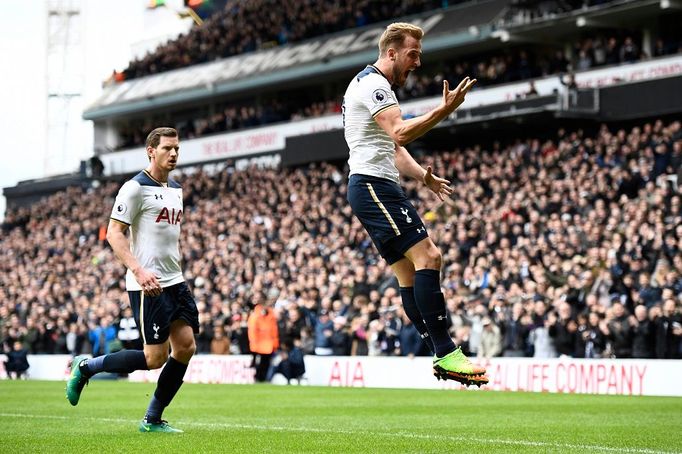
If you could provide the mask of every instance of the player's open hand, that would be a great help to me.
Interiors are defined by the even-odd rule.
[[[133,271],[136,280],[139,284],[144,292],[145,295],[150,296],[159,296],[162,292],[162,287],[161,287],[157,277],[151,272],[147,270],[142,267],[140,267]]]
[[[437,176],[432,173],[432,167],[428,166],[425,173],[424,178],[424,184],[432,191],[436,194],[441,201],[444,201],[446,197],[453,193],[453,189],[449,185],[450,181],[444,179]]]
[[[447,80],[443,80],[443,98],[442,102],[449,114],[450,113],[457,109],[464,101],[466,95],[477,81],[476,79],[472,79],[468,76],[466,76],[453,91],[449,89],[449,84]]]

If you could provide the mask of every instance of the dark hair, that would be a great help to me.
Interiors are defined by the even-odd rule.
[[[156,148],[159,145],[161,137],[178,137],[178,133],[174,128],[168,127],[160,127],[151,131],[147,137],[146,142],[146,147]]]

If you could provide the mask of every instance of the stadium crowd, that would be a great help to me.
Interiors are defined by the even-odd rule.
[[[210,17],[199,27],[194,27],[186,34],[161,46],[141,59],[132,61],[122,75],[122,80],[131,79],[227,57],[304,40],[310,38],[366,25],[393,18],[415,14],[463,2],[454,0],[409,0],[398,2],[379,2],[368,0],[349,0],[342,2],[331,2],[323,0],[296,1],[242,0],[227,1],[225,8]]]
[[[584,70],[605,65],[626,64],[650,57],[641,50],[639,38],[626,33],[619,34],[614,31],[608,35],[596,34],[578,41],[574,44],[571,58],[567,57],[563,50],[550,49],[540,50],[536,47],[521,46],[504,51],[448,60],[436,63],[424,63],[425,67],[416,75],[411,75],[406,85],[396,90],[399,99],[413,99],[442,94],[442,80],[459,81],[469,74],[477,79],[477,88]],[[309,94],[295,93],[283,93],[270,98],[231,103],[220,103],[213,106],[213,114],[199,115],[188,120],[176,121],[175,126],[184,138],[195,138],[212,134],[232,131],[280,122],[340,113],[342,92],[336,98],[311,100]],[[143,144],[147,132],[160,120],[149,118],[122,126],[119,130],[120,139],[117,149],[129,148]],[[653,52],[656,57],[681,52],[682,40],[669,40],[657,39]],[[163,112],[164,122],[168,113]]]
[[[682,124],[659,120],[626,130],[603,127],[594,135],[561,130],[550,140],[533,139],[431,153],[418,159],[452,181],[456,192],[442,204],[417,182],[405,182],[406,193],[415,200],[432,238],[443,252],[443,284],[454,339],[466,350],[479,356],[682,358],[682,191]],[[186,275],[197,300],[202,331],[196,336],[199,353],[248,353],[248,321],[254,306],[271,307],[277,320],[280,346],[298,345],[305,354],[402,355],[426,354],[418,334],[402,311],[396,281],[345,201],[346,180],[343,168],[326,162],[288,169],[251,167],[242,171],[227,163],[188,169],[177,175],[184,186],[185,206],[181,247]],[[124,286],[124,270],[105,241],[105,228],[119,181],[84,188],[71,188],[25,208],[8,211],[0,240],[0,343],[7,350],[19,340],[30,353],[100,353],[138,344]]]
[[[461,0],[412,0],[392,3],[357,0],[340,3],[315,0],[304,2],[289,1],[279,2],[234,0],[187,34],[165,44],[143,58],[130,62],[129,67],[121,73],[115,73],[110,80],[118,82],[293,42],[386,20],[446,7],[465,2]],[[615,64],[632,62],[647,58],[679,53],[682,42],[678,27],[664,27],[654,37],[651,49],[643,49],[640,31],[613,29],[607,31],[596,29],[576,41],[570,54],[566,54],[563,47],[540,50],[539,45],[514,47],[508,52],[470,56],[426,65],[418,77],[411,77],[407,85],[398,92],[400,98],[415,98],[440,94],[442,78],[452,81],[460,80],[466,74],[478,78],[477,87],[481,87]],[[173,124],[185,139],[297,119],[314,117],[340,112],[341,94],[323,99],[310,99],[297,93],[287,93],[270,99],[257,98],[242,102],[221,103],[211,106],[210,113],[196,113],[190,118],[168,118],[168,111],[162,114],[162,120],[150,117],[119,125],[119,138],[116,150],[144,144],[145,133],[156,124]],[[586,0],[512,2],[500,26],[518,24],[605,2]],[[269,14],[261,14],[265,8]]]
[[[175,122],[175,127],[183,138],[187,139],[196,138],[213,134],[245,129],[285,121],[316,117],[341,112],[341,102],[336,100],[318,101],[309,104],[296,101],[296,96],[287,97],[283,96],[277,99],[263,100],[256,102],[246,102],[235,104],[218,104],[214,108],[215,113],[204,117],[200,115],[189,120],[183,120]],[[145,143],[146,131],[153,129],[151,125],[156,124],[156,119],[150,118],[142,121],[137,121],[119,129],[119,144],[116,148],[121,149],[139,146]]]
[[[513,47],[504,51],[478,55],[474,58],[460,58],[446,61],[441,64],[426,64],[418,76],[409,78],[406,86],[397,91],[400,97],[412,97],[435,96],[442,93],[442,80],[457,81],[469,75],[477,79],[477,88],[524,80],[586,70],[602,66],[632,63],[652,57],[641,49],[640,38],[624,32],[614,31],[607,35],[596,33],[576,41],[568,55],[562,49],[533,46],[523,46]],[[655,48],[655,57],[678,53],[682,50],[682,40],[665,40],[659,39]]]
[[[130,62],[128,67],[114,79],[119,82],[241,54],[301,41],[314,37],[346,30],[396,18],[408,16],[464,3],[467,0],[404,0],[400,2],[379,2],[368,0],[351,0],[339,3],[321,0],[272,2],[267,0],[231,0],[226,3],[225,8],[212,15],[200,26],[194,27],[187,33],[162,45],[142,58]],[[601,0],[543,0],[529,2],[525,1],[511,2],[498,26],[505,26],[550,18],[573,10],[609,2]],[[611,43],[604,42],[604,47],[608,49]]]

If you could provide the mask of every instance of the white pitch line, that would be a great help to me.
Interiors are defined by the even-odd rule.
[[[472,442],[493,445],[505,445],[544,448],[571,449],[581,451],[597,451],[621,453],[650,454],[675,454],[679,451],[660,451],[647,448],[623,448],[595,445],[589,445],[565,443],[522,440],[514,440],[498,438],[486,438],[466,436],[460,436],[421,434],[402,432],[355,431],[351,430],[277,426],[234,423],[209,423],[185,421],[176,421],[177,426],[191,426],[224,429],[238,429],[268,431],[322,433],[329,433],[347,435],[367,435],[387,437],[395,437],[445,441]],[[17,413],[0,413],[0,417],[11,417],[35,419],[50,419],[63,420],[86,419],[96,421],[125,424],[136,424],[139,420],[130,420],[118,418],[107,418],[91,417],[81,418],[53,415],[36,415]]]

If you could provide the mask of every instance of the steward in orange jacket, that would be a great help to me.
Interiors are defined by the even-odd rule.
[[[252,353],[263,354],[273,354],[279,347],[279,337],[277,321],[272,309],[266,306],[259,304],[253,310],[248,319],[248,336],[250,349]]]
[[[255,367],[255,382],[266,382],[273,353],[275,353],[279,347],[279,338],[277,322],[276,318],[272,309],[266,305],[257,304],[248,319],[248,336],[250,349],[253,355],[253,361],[252,366]]]

